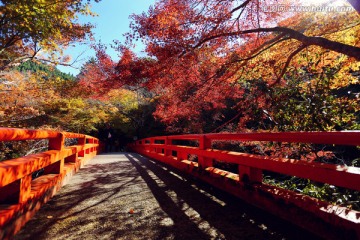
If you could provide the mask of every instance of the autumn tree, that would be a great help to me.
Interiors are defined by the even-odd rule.
[[[281,2],[256,0],[238,1],[221,1],[217,0],[203,1],[188,0],[184,1],[170,0],[158,1],[147,13],[132,16],[132,32],[128,34],[128,41],[140,39],[146,44],[146,51],[156,63],[149,72],[148,79],[145,85],[159,96],[159,104],[154,115],[167,124],[175,124],[188,120],[194,124],[200,119],[201,112],[218,108],[219,110],[231,107],[239,112],[233,117],[238,120],[242,114],[244,86],[242,82],[254,79],[261,79],[267,87],[285,84],[287,69],[305,66],[311,61],[317,61],[321,64],[313,64],[319,71],[333,61],[341,67],[336,77],[336,83],[343,82],[343,87],[355,80],[348,73],[358,68],[357,63],[360,57],[358,22],[359,16],[356,11],[329,14],[309,12],[294,13],[279,11],[268,11],[266,7],[273,4],[281,4]],[[298,59],[305,53],[319,57],[312,59]],[[239,102],[231,106],[224,104],[231,99]],[[260,96],[259,103],[263,105],[265,100]],[[222,116],[218,112],[214,117]],[[332,87],[336,85],[333,78]],[[289,6],[290,2],[282,1]],[[263,116],[267,115],[262,110]]]
[[[47,83],[43,80],[41,73],[36,74],[24,73],[14,70],[3,75],[0,86],[0,123],[2,126],[17,127],[24,127],[29,126],[28,123],[33,119],[44,114],[42,107],[42,103],[46,100],[51,101],[56,98],[55,93],[53,90],[46,87]]]
[[[35,58],[55,62],[63,61],[55,54],[60,51],[63,47],[75,42],[81,41],[92,35],[91,34],[92,25],[88,24],[80,24],[77,20],[79,14],[86,15],[93,15],[89,8],[90,0],[85,1],[69,0],[64,1],[48,0],[0,0],[0,68],[1,70],[14,63],[22,61],[26,59],[33,59]],[[93,0],[98,3],[101,0]]]
[[[351,23],[347,22],[323,22],[323,30],[315,35],[309,31],[312,25],[316,21],[311,12],[306,14],[298,14],[294,17],[290,18],[281,11],[267,11],[267,6],[274,4],[282,4],[278,1],[249,0],[245,1],[221,1],[217,0],[201,1],[187,0],[189,1],[163,0],[156,3],[155,7],[149,9],[148,13],[144,13],[140,15],[133,15],[132,33],[128,35],[129,39],[142,39],[147,46],[147,52],[158,59],[178,58],[188,54],[194,54],[194,50],[201,48],[211,48],[214,53],[229,54],[229,49],[243,48],[241,52],[237,52],[237,59],[227,59],[231,61],[242,62],[252,58],[267,49],[280,42],[296,40],[294,51],[289,54],[290,58],[308,46],[314,45],[350,56],[359,60],[360,52],[358,47],[327,38],[325,34],[349,27],[349,24],[356,25],[357,14],[352,15]],[[284,5],[291,3],[283,0]],[[235,57],[231,55],[227,57]]]
[[[94,46],[96,52],[96,56],[88,61],[83,65],[79,74],[77,77],[79,84],[88,90],[88,92],[92,97],[101,99],[106,97],[106,93],[113,88],[117,88],[121,87],[124,83],[117,81],[110,81],[115,78],[115,69],[116,63],[112,59],[106,52],[106,47],[102,45]]]

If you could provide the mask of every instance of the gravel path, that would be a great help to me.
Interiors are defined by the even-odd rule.
[[[96,157],[73,177],[70,182],[57,193],[14,238],[17,239],[142,239],[284,239],[313,239],[313,236],[278,219],[262,212],[225,193],[216,190],[205,184],[199,183],[163,165],[132,153],[120,153],[116,154],[104,154]]]

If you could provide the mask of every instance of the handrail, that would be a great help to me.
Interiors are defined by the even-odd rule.
[[[333,205],[299,193],[267,184],[263,180],[263,170],[298,177],[354,190],[360,191],[360,168],[316,162],[310,162],[301,160],[266,156],[216,149],[211,148],[214,141],[236,141],[240,142],[253,141],[259,142],[264,141],[294,143],[306,143],[339,145],[360,146],[360,131],[344,131],[342,132],[319,132],[251,133],[229,134],[225,133],[217,134],[199,134],[152,137],[138,140],[129,146],[133,151],[172,166],[209,183],[238,197],[256,206],[264,209],[302,226],[318,231],[318,226],[303,222],[305,220],[288,213],[289,206],[296,206],[296,209],[310,213],[322,220],[331,224],[335,223],[343,228],[356,233],[357,237],[360,238],[360,212],[343,207]],[[238,165],[238,173],[229,172],[213,165],[214,160]],[[196,142],[193,146],[178,145],[178,140]],[[197,157],[197,161],[190,159],[190,155]],[[284,211],[284,202],[286,207]]]
[[[17,141],[24,140],[45,139],[49,139],[58,138],[62,134],[67,138],[85,138],[83,137],[93,138],[93,137],[86,135],[77,133],[67,132],[61,132],[49,130],[40,130],[28,129],[8,128],[0,127],[0,141]]]
[[[99,140],[91,136],[76,133],[45,130],[40,130],[9,128],[0,128],[0,142],[9,141],[38,140],[48,140],[48,150],[43,152],[17,158],[5,160],[0,162],[0,239],[11,236],[18,231],[23,224],[35,213],[29,210],[23,210],[29,208],[29,204],[43,199],[47,199],[53,195],[65,182],[69,177],[79,170],[86,162],[97,154],[99,145]],[[76,145],[66,146],[65,139],[77,139]],[[34,179],[33,175],[39,171],[43,172],[41,177]],[[29,211],[23,216],[19,216],[22,211]],[[14,225],[13,222],[19,222]]]
[[[206,136],[207,139],[214,140],[226,140],[249,141],[267,141],[307,143],[324,144],[330,144],[353,145],[360,145],[359,131],[340,131],[338,132],[288,132],[284,133],[278,132],[270,132],[248,133],[230,133],[204,134],[175,135],[171,136],[167,136],[168,139],[175,140],[199,140],[202,136]],[[164,139],[167,137],[152,137],[158,139]]]
[[[0,128],[0,141],[16,141],[25,140],[42,139],[46,139],[55,138],[59,137],[60,133],[60,132],[46,130],[37,130],[27,129],[7,128]]]

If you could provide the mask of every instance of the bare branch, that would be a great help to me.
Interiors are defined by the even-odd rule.
[[[240,9],[244,8],[248,5],[251,0],[247,0],[240,5],[231,10],[230,14],[231,13],[233,13],[239,10]]]

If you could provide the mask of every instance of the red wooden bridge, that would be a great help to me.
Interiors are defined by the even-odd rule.
[[[264,171],[297,177],[356,191],[360,191],[360,168],[296,159],[266,156],[216,149],[216,143],[247,142],[311,143],[318,144],[360,146],[360,131],[329,132],[252,133],[228,134],[183,135],[147,138],[136,141],[128,148],[137,153],[105,154],[97,156],[99,145],[98,139],[87,135],[63,132],[0,128],[0,142],[48,139],[48,151],[0,162],[0,239],[8,239],[12,238],[25,239],[36,237],[40,239],[73,237],[71,238],[97,238],[101,236],[110,239],[134,238],[151,239],[173,238],[182,239],[248,239],[252,238],[275,239],[283,238],[282,233],[270,234],[273,222],[279,222],[285,233],[289,227],[288,222],[316,236],[328,239],[360,239],[360,212],[347,207],[334,205],[300,193],[273,186],[263,181]],[[257,210],[256,216],[260,215],[269,216],[257,221],[267,222],[268,226],[261,223],[256,226],[264,229],[259,235],[245,235],[253,230],[253,225],[235,220],[238,213],[242,217],[253,214],[246,212],[250,207]],[[172,227],[172,234],[163,229],[180,223],[186,223],[184,229],[177,230]],[[236,166],[237,172],[229,171],[227,165]],[[63,224],[70,219],[75,219],[65,229]],[[211,195],[212,186],[221,191]],[[236,198],[224,201],[228,193]],[[43,171],[40,177],[32,177],[39,170]],[[168,202],[176,203],[172,208],[166,207]],[[34,215],[43,206],[39,215]],[[45,204],[53,197],[49,206]],[[61,225],[50,229],[56,223]],[[70,183],[60,189],[66,182]],[[198,185],[207,184],[204,188]],[[81,207],[87,201],[87,206]],[[60,188],[59,194],[54,195]],[[200,200],[197,204],[195,198]]]

